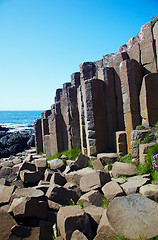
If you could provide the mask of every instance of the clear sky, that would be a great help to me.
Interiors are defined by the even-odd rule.
[[[64,82],[69,82],[71,73],[79,71],[79,65],[84,62],[100,60],[104,55],[118,51],[120,46],[126,43],[128,39],[136,35],[139,31],[142,25],[150,21],[151,17],[158,14],[158,0],[133,0],[131,1],[119,0],[41,0],[0,0],[0,110],[44,110],[49,109],[54,102],[55,92],[57,88],[61,88]]]

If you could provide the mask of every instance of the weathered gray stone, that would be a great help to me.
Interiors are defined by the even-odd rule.
[[[139,162],[140,164],[144,164],[145,163],[145,159],[148,148],[156,144],[155,143],[154,141],[153,143],[141,144],[139,146]]]
[[[36,171],[36,167],[35,164],[30,162],[24,161],[22,164],[21,168],[18,170],[22,171],[23,170]]]
[[[44,180],[46,181],[50,181],[51,178],[55,171],[48,169],[46,169],[44,175]]]
[[[89,216],[90,214],[90,217],[94,220],[97,225],[98,225],[100,221],[102,216],[105,209],[104,208],[93,205],[92,205],[85,207],[84,210]]]
[[[113,177],[126,176],[131,176],[136,175],[137,171],[137,167],[133,164],[128,163],[116,162],[113,165],[112,169],[112,173]]]
[[[155,202],[145,197],[138,194],[132,194],[125,197],[118,197],[112,200],[112,202],[108,205],[107,209],[107,213],[108,219],[113,228],[121,235],[129,239],[141,239],[139,238],[147,239],[152,238],[158,235],[157,223],[158,221],[158,204]]]
[[[124,195],[122,188],[119,186],[119,184],[113,181],[111,181],[107,183],[102,187],[102,191],[104,194],[105,198],[111,201],[114,197],[122,195]]]
[[[67,182],[64,176],[60,173],[59,172],[55,172],[52,176],[50,180],[50,184],[57,184],[61,186],[64,186],[66,183]]]
[[[84,194],[80,197],[78,201],[82,202],[84,208],[85,207],[92,205],[98,206],[102,206],[102,202],[103,196],[98,190],[94,190],[90,191],[88,193]]]
[[[93,239],[97,240],[106,239],[104,240],[109,240],[113,239],[116,235],[116,233],[112,226],[111,226],[107,217],[107,209],[105,209],[103,213],[99,224],[97,230],[97,234],[95,238]]]
[[[130,179],[127,179],[127,182],[121,185],[121,186],[126,193],[127,195],[132,194],[137,192],[140,187],[150,182],[150,179],[148,178],[144,178],[140,176],[136,177],[138,178],[134,177],[132,180],[132,176]]]
[[[72,201],[77,202],[78,198],[79,198],[76,193],[75,191],[67,189],[63,187],[58,185],[52,184],[49,188],[46,194],[46,196],[47,196],[49,200],[56,202],[62,205],[69,205],[71,200],[74,200]]]
[[[158,185],[154,184],[148,184],[139,188],[141,189],[139,190],[140,194],[141,194],[146,197],[147,197],[156,201],[158,201]]]
[[[80,187],[83,192],[87,192],[91,190],[95,190],[101,188],[103,185],[111,180],[110,175],[109,173],[102,172],[98,170],[94,173],[90,173],[81,177],[80,182]]]
[[[7,204],[8,204],[11,198],[11,196],[14,190],[15,190],[15,186],[3,186],[2,191],[0,191],[0,205]]]
[[[35,159],[35,161],[36,171],[40,171],[44,172],[48,166],[46,158],[43,158],[39,159]]]
[[[61,207],[57,215],[57,225],[61,235],[64,239],[65,240],[70,240],[71,238],[72,233],[77,229],[83,233],[89,240],[93,239],[92,232],[88,215],[80,208],[82,207],[75,205],[77,206],[73,206]]]
[[[48,207],[52,210],[57,211],[61,208],[59,207],[62,207],[62,205],[52,201],[48,199]]]
[[[87,167],[90,160],[89,157],[86,156],[81,153],[80,153],[75,162],[74,163],[77,167],[82,168],[83,168]]]
[[[17,198],[26,197],[33,198],[37,198],[38,200],[42,200],[44,199],[44,195],[43,191],[39,190],[40,189],[30,188],[17,188],[13,194],[12,197],[12,199]]]
[[[97,159],[97,160],[92,161],[92,165],[95,170],[98,170],[103,171],[103,165],[101,161],[102,160]]]
[[[54,160],[49,161],[51,171],[52,170],[59,169],[60,171],[64,171],[64,170],[66,166],[64,162],[60,159],[52,159]]]
[[[89,167],[85,168],[84,168],[80,170],[68,173],[69,174],[65,174],[65,179],[66,177],[67,182],[73,182],[77,184],[81,183],[80,182],[81,177],[86,175],[90,173],[95,173],[95,170],[91,168],[87,168]]]
[[[47,216],[47,203],[44,201],[38,201],[38,199],[36,198],[22,197],[20,198],[14,198],[13,202],[11,204],[8,212],[13,213],[14,216],[19,217],[37,217],[43,219],[45,219]]]

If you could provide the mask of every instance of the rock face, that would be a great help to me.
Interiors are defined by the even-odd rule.
[[[136,126],[141,124],[148,126],[154,123],[158,120],[157,110],[158,106],[157,92],[158,82],[157,64],[158,34],[157,35],[158,24],[156,23],[152,29],[151,23],[146,23],[140,30],[136,37],[129,39],[126,46],[127,52],[121,47],[119,52],[106,55],[101,60],[94,62],[85,62],[80,65],[80,72],[73,73],[71,76],[71,82],[64,83],[62,89],[56,89],[55,103],[51,106],[51,110],[46,110],[42,115],[35,123],[35,140],[37,153],[45,151],[47,157],[61,151],[73,148],[81,149],[83,154],[88,156],[106,152],[113,152],[117,149],[118,154],[121,155],[131,151],[131,131],[135,130]],[[115,133],[116,135],[116,144],[115,141]]]
[[[107,208],[107,215],[110,223],[115,230],[121,235],[129,239],[147,239],[152,238],[158,235],[157,223],[158,221],[158,205],[157,203],[138,194],[132,194],[126,197],[119,197],[114,199]]]

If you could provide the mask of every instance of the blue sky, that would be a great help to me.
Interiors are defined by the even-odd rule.
[[[121,1],[99,0],[0,0],[0,90],[0,110],[42,110],[49,109],[54,102],[55,92],[57,88],[61,88],[63,83],[70,81],[70,75],[74,72],[79,71],[79,65],[83,62],[100,60],[104,55],[118,51],[119,47],[127,42],[129,38],[135,36],[139,31],[142,25],[150,21],[151,17],[158,14],[158,0],[152,0],[147,1],[143,0]]]

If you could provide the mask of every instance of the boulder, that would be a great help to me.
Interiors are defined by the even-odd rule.
[[[56,211],[57,211],[61,208],[59,207],[62,207],[62,205],[52,201],[48,199],[48,206],[51,210]]]
[[[132,176],[136,175],[137,171],[137,167],[135,165],[128,163],[119,162],[115,162],[113,165],[112,170],[112,174],[114,177],[125,176]]]
[[[11,198],[13,192],[15,188],[15,186],[3,186],[3,188],[0,192],[0,205],[8,204]]]
[[[116,233],[112,226],[111,226],[107,217],[107,209],[105,209],[103,213],[97,229],[97,234],[94,239],[97,240],[103,240],[101,239],[109,240],[114,239],[114,238],[116,235]]]
[[[41,190],[33,188],[29,187],[31,188],[17,188],[13,194],[12,197],[12,199],[16,198],[27,197],[31,198],[35,198],[39,200],[41,200],[45,199],[44,194]]]
[[[86,175],[90,173],[95,173],[95,170],[91,168],[87,168],[89,167],[85,168],[84,168],[80,170],[72,172],[65,174],[65,179],[66,177],[67,182],[73,182],[77,184],[81,183],[80,182],[81,177]]]
[[[40,171],[44,172],[46,169],[48,165],[47,162],[46,158],[43,158],[39,159],[35,159],[35,161],[36,171]]]
[[[47,196],[49,200],[53,201],[62,205],[69,205],[70,203],[70,201],[74,201],[76,203],[79,197],[77,195],[75,191],[67,189],[61,186],[53,184],[51,184],[46,193],[46,197]]]
[[[54,159],[48,162],[50,166],[50,169],[53,170],[59,169],[60,171],[64,171],[64,170],[66,166],[64,162],[60,159]]]
[[[110,204],[108,205],[107,210],[107,216],[109,221],[111,225],[115,230],[117,232],[122,236],[123,236],[128,239],[141,239],[139,238],[145,239],[154,238],[152,237],[158,236],[158,230],[157,226],[158,220],[158,204],[155,202],[139,194],[132,194],[125,197],[118,197],[112,200]]]
[[[88,215],[82,210],[80,206],[74,205],[76,206],[71,206],[61,207],[57,215],[57,225],[61,235],[62,236],[64,240],[70,240],[73,232],[77,229],[85,235],[89,240],[93,239],[91,227]]]
[[[71,240],[88,240],[88,239],[83,233],[78,230],[76,230],[72,233],[71,238]]]
[[[11,204],[9,209],[8,212],[11,213],[16,217],[35,217],[43,219],[46,219],[47,215],[47,203],[44,201],[38,201],[38,199],[36,198],[24,197],[20,197],[22,198],[15,198]]]
[[[60,173],[59,172],[55,172],[52,176],[50,180],[50,184],[57,184],[61,186],[64,186],[66,183],[67,182],[64,176]]]
[[[86,207],[85,206],[84,210],[93,220],[98,225],[100,221],[104,211],[104,208],[93,205],[91,205]]]
[[[46,181],[50,181],[51,177],[54,173],[55,171],[48,169],[46,169],[44,175],[44,180]]]
[[[86,156],[81,153],[80,153],[77,158],[75,162],[74,161],[74,166],[75,164],[78,168],[82,169],[80,168],[84,168],[87,167],[90,160],[89,157]]]
[[[80,203],[81,201],[83,205],[83,207],[86,207],[90,205],[101,206],[102,206],[102,202],[103,196],[98,190],[91,190],[93,191],[89,191],[88,193],[82,195],[79,199]]]
[[[92,165],[95,170],[98,170],[103,171],[103,165],[100,159],[99,159],[92,161]]]
[[[122,189],[119,185],[119,184],[113,181],[111,181],[107,183],[102,187],[102,191],[104,194],[105,198],[111,201],[114,197],[122,195],[124,195],[124,193]]]
[[[36,167],[35,164],[30,162],[24,161],[22,164],[21,169],[20,167],[20,171],[24,170],[35,171],[36,171]]]
[[[40,171],[36,171],[22,170],[24,171],[20,171],[20,177],[23,182],[27,184],[36,184],[42,179],[43,175],[44,174]]]
[[[117,161],[117,159],[118,155],[115,153],[99,153],[101,154],[97,154],[97,159],[100,160],[101,160],[101,162],[105,164],[109,163],[113,163]]]
[[[111,174],[107,173],[97,170],[99,171],[95,171],[94,173],[90,173],[81,177],[80,182],[80,188],[83,192],[87,192],[91,190],[99,189],[100,188],[104,185],[111,180],[110,175]]]
[[[158,185],[154,184],[148,184],[139,188],[141,189],[139,190],[140,194],[141,194],[146,197],[147,197],[156,201],[158,201]]]
[[[133,180],[132,177],[126,180],[128,181],[121,185],[121,186],[128,196],[128,194],[131,194],[136,193],[140,187],[148,183],[150,183],[150,179],[148,178],[144,178],[140,176],[136,176],[138,177],[133,177]]]
[[[7,212],[0,209],[0,240],[10,239],[9,238],[10,233],[11,235],[11,229],[15,224],[16,226],[16,222],[11,215],[7,213]]]

